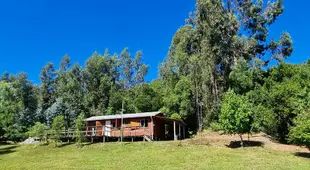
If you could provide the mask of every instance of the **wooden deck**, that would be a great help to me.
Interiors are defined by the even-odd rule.
[[[121,130],[120,128],[116,128],[104,126],[87,126],[86,129],[83,134],[86,136],[94,136],[99,137],[103,136],[112,137],[122,137],[120,136],[127,137],[139,137],[148,136],[152,136],[152,135],[148,128],[146,127],[137,126],[123,127],[123,135],[121,135]]]

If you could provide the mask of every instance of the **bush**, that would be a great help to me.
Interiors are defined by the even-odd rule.
[[[222,130],[221,127],[221,125],[217,122],[212,122],[210,125],[211,130],[214,131],[218,131]]]
[[[238,134],[240,137],[241,141],[241,145],[243,148],[243,140],[242,135],[247,133],[249,134],[254,124],[253,121],[253,113],[251,109],[252,108],[246,97],[241,95],[236,94],[231,90],[229,90],[224,96],[223,104],[222,105],[221,109],[221,113],[219,117],[219,121],[221,126],[221,128],[225,133],[232,134]]]
[[[7,140],[17,142],[24,140],[26,138],[26,134],[22,132],[22,127],[21,127],[16,124],[15,124],[11,126],[10,126],[3,130],[5,130],[4,138]]]
[[[179,114],[175,113],[173,113],[170,117],[174,119],[181,119],[181,116]]]
[[[76,142],[77,142],[77,146],[78,148],[82,147],[83,135],[83,133],[82,135],[85,126],[85,122],[84,120],[85,118],[84,113],[81,113],[77,118],[75,121],[76,130],[75,134]]]
[[[36,122],[34,126],[33,125],[27,133],[30,137],[38,137],[42,140],[43,139],[46,143],[47,139],[47,133],[48,127],[45,125],[39,122]]]
[[[51,132],[52,136],[53,140],[54,138],[55,143],[55,147],[57,147],[57,144],[60,139],[62,133],[64,129],[64,116],[57,116],[53,119]]]
[[[296,117],[295,121],[294,119],[295,126],[290,129],[289,134],[289,141],[299,145],[305,145],[310,151],[310,113],[308,112],[304,112]]]

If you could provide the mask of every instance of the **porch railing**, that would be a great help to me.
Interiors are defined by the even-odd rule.
[[[86,136],[112,136],[114,137],[121,136],[121,128],[119,127],[98,126],[97,126],[86,126],[85,131],[83,131],[83,134]],[[130,137],[133,136],[150,136],[152,135],[148,128],[147,127],[137,126],[125,126],[127,127],[123,127],[123,134],[124,138],[126,136]]]

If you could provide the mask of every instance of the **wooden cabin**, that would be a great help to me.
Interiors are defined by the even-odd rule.
[[[93,137],[98,137],[109,138],[121,138],[119,137],[135,139],[133,138],[139,137],[145,139],[149,141],[156,140],[176,140],[185,138],[185,123],[181,120],[168,118],[164,116],[163,112],[157,111],[159,112],[154,112],[136,113],[112,115],[98,116],[94,116],[86,119],[86,136]],[[121,127],[123,125],[123,134],[121,129]]]

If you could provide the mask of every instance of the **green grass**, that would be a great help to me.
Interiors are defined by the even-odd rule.
[[[0,169],[92,169],[158,169],[299,169],[310,169],[310,159],[296,156],[292,153],[288,152],[279,152],[259,147],[232,149],[224,147],[215,147],[203,145],[181,145],[177,142],[159,142],[151,143],[136,142],[132,143],[108,143],[104,144],[100,143],[86,146],[78,150],[75,145],[69,145],[54,149],[52,145],[45,146],[25,145],[6,145],[0,146]]]

